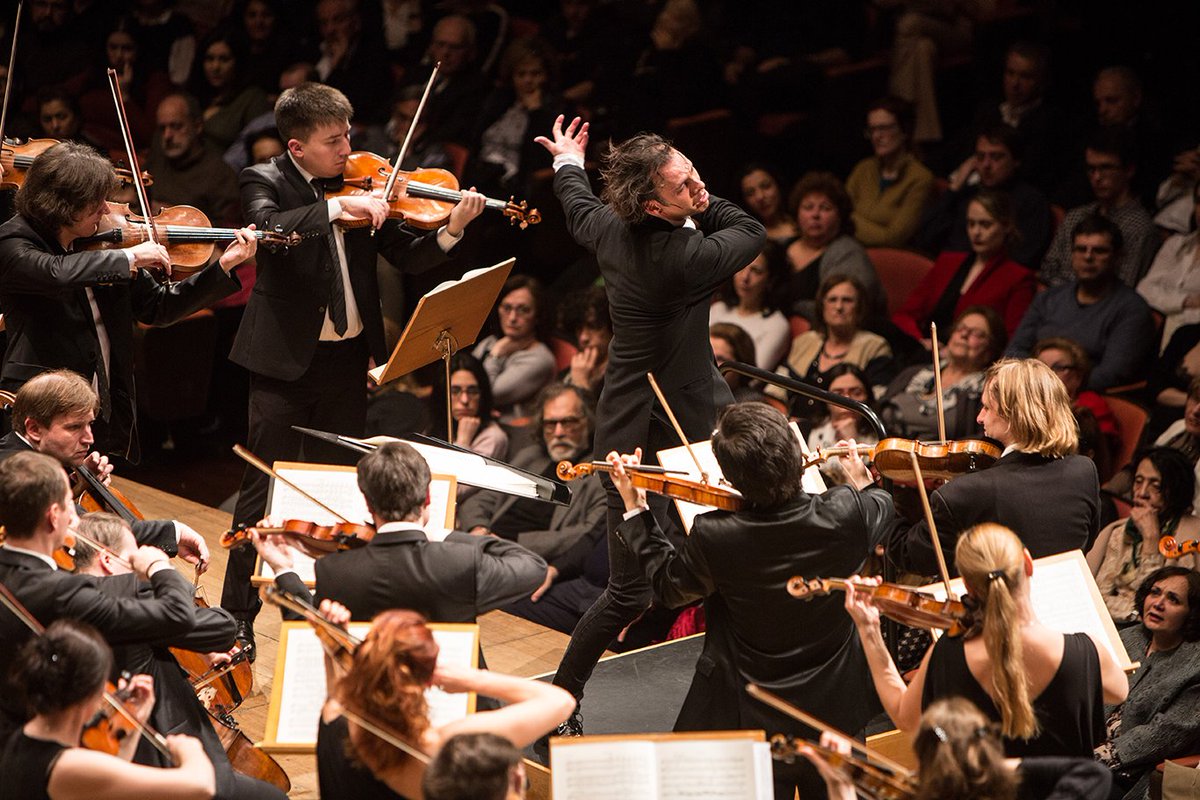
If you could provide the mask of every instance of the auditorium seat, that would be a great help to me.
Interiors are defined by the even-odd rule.
[[[901,307],[913,289],[932,268],[935,262],[920,253],[896,248],[879,247],[867,249],[867,254],[875,268],[886,294],[889,315],[895,314]]]

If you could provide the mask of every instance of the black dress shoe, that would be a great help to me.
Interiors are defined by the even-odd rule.
[[[256,660],[256,649],[253,622],[249,620],[237,620],[237,624],[235,638],[237,642],[246,653],[251,664]]]

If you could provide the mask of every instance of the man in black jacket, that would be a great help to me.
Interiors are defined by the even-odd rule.
[[[104,429],[99,437],[104,449],[136,460],[139,454],[135,423],[136,407],[133,380],[133,322],[161,326],[172,324],[240,288],[232,269],[256,253],[256,238],[245,228],[214,264],[180,282],[161,283],[149,270],[169,271],[170,259],[164,247],[148,241],[129,248],[74,252],[76,240],[95,235],[109,210],[105,199],[117,186],[112,164],[87,146],[64,141],[36,158],[16,199],[17,215],[0,226],[0,306],[4,311],[8,342],[0,377],[0,390],[15,391],[27,380],[49,369],[68,368],[97,386]]]
[[[419,272],[443,262],[468,225],[483,209],[483,195],[467,191],[440,230],[419,236],[388,216],[388,205],[381,198],[365,195],[325,196],[339,188],[350,151],[349,132],[354,109],[342,93],[328,86],[308,82],[284,92],[275,105],[276,124],[287,145],[287,152],[268,163],[246,168],[240,177],[244,217],[264,228],[319,234],[286,251],[260,254],[257,277],[229,358],[250,371],[248,448],[266,462],[300,459],[303,447],[308,460],[344,461],[345,453],[304,444],[293,424],[356,436],[363,434],[367,399],[365,385],[369,357],[382,365],[387,358],[376,266],[378,255],[409,272]],[[249,583],[254,561],[252,550],[231,551],[220,604],[243,622],[239,636],[249,641],[259,602]],[[255,468],[247,468],[234,516],[234,525],[251,525],[263,518],[269,480]],[[352,231],[333,223],[342,218],[362,224]]]
[[[708,310],[714,290],[758,255],[765,239],[764,227],[734,204],[710,196],[692,162],[662,138],[651,134],[639,135],[611,149],[606,156],[604,201],[593,194],[583,167],[589,127],[577,118],[565,129],[560,115],[550,135],[535,139],[554,155],[556,193],[564,209],[567,225],[576,241],[596,254],[606,286],[614,332],[603,391],[599,401],[595,452],[631,452],[641,446],[648,454],[679,443],[647,383],[647,372],[655,375],[689,441],[706,440],[712,431],[716,409],[734,400],[717,370],[708,337]],[[647,607],[651,592],[635,561],[612,534],[621,521],[622,503],[609,483],[608,514],[610,576],[607,589],[578,623],[554,681],[581,699],[584,686],[601,654],[615,635]],[[582,721],[578,711],[560,728],[560,733],[582,733]],[[657,498],[655,512],[665,514],[666,498]]]
[[[816,597],[800,603],[786,591],[790,578],[844,577],[860,572],[873,545],[883,540],[893,517],[892,497],[874,483],[858,454],[842,460],[851,485],[833,487],[823,494],[810,495],[801,488],[803,452],[784,415],[762,403],[743,403],[726,408],[712,437],[713,452],[724,475],[743,495],[743,508],[736,512],[716,511],[698,516],[681,548],[675,549],[647,510],[645,492],[634,488],[622,466],[613,475],[627,513],[617,532],[642,565],[658,600],[675,609],[703,598],[707,625],[704,649],[674,729],[683,731],[722,729],[763,728],[769,733],[815,735],[803,726],[748,696],[744,690],[748,682],[762,685],[842,731],[859,732],[881,708],[869,686],[869,669],[852,621],[838,596]],[[776,797],[791,800],[799,783],[801,797],[824,796],[820,779],[811,768],[793,769],[776,765]],[[612,452],[609,461],[618,466],[622,461]]]

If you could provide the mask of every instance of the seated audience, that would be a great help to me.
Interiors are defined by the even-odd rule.
[[[710,343],[716,363],[718,367],[728,361],[752,365],[756,364],[756,350],[754,342],[749,333],[743,328],[736,324],[728,322],[718,322],[710,325]],[[761,398],[761,393],[752,387],[748,379],[740,373],[730,371],[723,374],[724,379],[733,393],[735,401],[739,402]]]
[[[607,293],[603,287],[594,285],[581,292],[574,292],[561,303],[559,326],[562,331],[570,336],[577,349],[567,370],[559,377],[564,383],[588,390],[593,397],[599,397],[603,385],[608,359],[608,349],[613,336],[612,322],[609,314]]]
[[[961,312],[949,330],[947,345],[940,349],[943,405],[947,438],[952,439],[974,436],[980,428],[977,422],[984,382],[984,371],[1002,354],[1006,339],[1003,321],[995,310],[986,306],[971,306]],[[914,439],[937,440],[939,435],[934,370],[932,366],[916,364],[900,372],[883,394],[881,415],[890,433]]]
[[[1185,235],[1194,230],[1195,206],[1195,189],[1200,180],[1200,146],[1192,145],[1180,151],[1175,157],[1170,175],[1159,185],[1155,198],[1154,222],[1161,231],[1168,234],[1176,233]]]
[[[472,451],[489,458],[504,460],[508,454],[509,436],[492,415],[493,401],[489,378],[481,363],[468,353],[460,352],[451,357],[449,389],[452,429],[446,440],[458,446]],[[446,419],[445,386],[437,386],[431,393],[432,409],[431,420],[435,430],[443,431]],[[460,485],[457,494],[459,502],[474,492],[477,488]]]
[[[962,637],[942,636],[926,654],[912,682],[906,684],[897,671],[880,632],[880,613],[869,594],[848,587],[844,604],[854,620],[865,649],[874,684],[887,714],[900,730],[914,734],[919,729],[922,711],[943,698],[960,696],[974,703],[989,720],[999,724],[1006,756],[1089,756],[1104,737],[1104,703],[1119,703],[1127,697],[1129,683],[1107,646],[1086,633],[1062,634],[1039,621],[1030,599],[1030,580],[1034,569],[1031,555],[1013,531],[995,522],[978,524],[963,533],[955,547],[952,561],[977,605],[975,627]],[[879,583],[878,577],[860,581],[870,586]]]
[[[1040,293],[1034,298],[1009,346],[1007,354],[1016,357],[1028,357],[1037,341],[1054,336],[1066,336],[1079,343],[1092,359],[1094,367],[1086,388],[1101,391],[1145,378],[1155,350],[1155,327],[1149,307],[1137,293],[1119,279],[1116,269],[1123,247],[1123,236],[1116,223],[1105,217],[1094,215],[1080,221],[1071,232],[1071,264],[1075,277],[1073,281]]]
[[[799,231],[794,217],[788,213],[779,183],[773,172],[763,164],[752,163],[743,168],[739,178],[743,206],[761,222],[766,229],[768,239],[780,245],[785,245],[798,235]]]
[[[753,261],[729,279],[717,292],[718,299],[710,308],[710,324],[723,322],[735,324],[745,330],[753,339],[756,357],[755,365],[764,370],[773,370],[787,352],[791,337],[790,325],[786,317],[775,305],[785,278],[785,266],[782,249],[769,240]]]
[[[1146,439],[1156,438],[1166,427],[1179,420],[1183,415],[1190,385],[1194,377],[1200,376],[1200,324],[1191,324],[1179,328],[1167,341],[1166,347],[1150,368],[1146,397],[1153,400],[1150,419],[1146,427]]]
[[[1095,543],[1087,553],[1087,559],[1109,612],[1118,626],[1133,623],[1141,616],[1141,609],[1135,605],[1134,595],[1146,577],[1164,564],[1164,557],[1158,549],[1162,537],[1171,536],[1177,540],[1196,539],[1200,529],[1200,519],[1191,514],[1195,483],[1192,465],[1181,452],[1167,447],[1150,447],[1134,457],[1135,469],[1132,488],[1133,507],[1128,518],[1118,520],[1102,529]],[[1194,569],[1197,562],[1195,554],[1185,554],[1175,564]]]
[[[523,275],[513,275],[505,282],[497,306],[497,315],[500,334],[487,336],[476,345],[472,352],[475,358],[481,360],[491,382],[494,401],[503,421],[529,416],[530,410],[527,405],[554,376],[555,357],[547,344],[550,312],[541,284],[537,279]]]
[[[789,281],[784,296],[788,299],[783,311],[789,314],[801,314],[812,319],[819,315],[814,303],[818,289],[830,275],[840,274],[856,278],[866,290],[866,316],[880,313],[885,307],[885,296],[876,271],[865,250],[854,238],[853,208],[849,196],[838,179],[828,172],[812,172],[804,176],[791,191],[790,204],[796,217],[799,235],[787,245],[786,256],[790,269]]]
[[[1130,659],[1141,666],[1129,677],[1130,689],[1126,701],[1111,711],[1107,719],[1108,741],[1096,749],[1096,758],[1112,770],[1115,794],[1125,800],[1148,800],[1151,775],[1159,762],[1195,753],[1200,741],[1196,724],[1200,708],[1200,574],[1186,567],[1166,566],[1149,574],[1139,587],[1134,601],[1139,623],[1123,629],[1120,636]]]
[[[968,306],[982,305],[991,307],[1002,316],[1008,336],[1014,334],[1035,293],[1036,283],[1034,272],[1009,258],[1008,251],[1017,234],[1011,199],[1003,192],[983,189],[968,203],[966,223],[970,252],[944,252],[939,255],[934,266],[915,287],[893,318],[895,325],[909,335],[929,345],[929,322],[937,322],[940,331],[945,332],[955,316]]]
[[[814,329],[800,334],[794,340],[786,361],[776,372],[828,389],[827,373],[835,366],[846,363],[862,368],[872,387],[885,386],[895,376],[895,365],[888,342],[877,334],[862,329],[863,320],[867,314],[864,286],[857,279],[838,273],[832,273],[823,280],[817,296],[819,314]],[[807,417],[821,414],[816,402],[798,395],[785,395],[781,389],[769,388],[768,393],[792,403],[792,415]]]
[[[105,67],[116,70],[119,76],[126,115],[135,143],[148,142],[153,135],[155,127],[155,112],[161,99],[171,91],[171,84],[165,72],[152,70],[142,61],[137,41],[132,34],[133,21],[128,17],[117,17],[104,41]],[[79,97],[86,134],[100,145],[103,151],[123,151],[124,145],[114,110],[110,86],[103,72],[98,69]]]
[[[969,203],[981,189],[1001,190],[1009,194],[1013,204],[1015,224],[1020,237],[1012,242],[1008,255],[1019,264],[1030,266],[1040,264],[1052,235],[1050,206],[1044,195],[1019,175],[1024,156],[1024,143],[1014,129],[1004,124],[983,130],[975,139],[975,152],[950,177],[948,189],[930,205],[921,219],[914,242],[919,249],[932,255],[944,251],[967,252],[971,250],[966,223]]]
[[[807,437],[807,445],[812,452],[827,448],[834,447],[839,441],[852,439],[859,444],[872,445],[878,442],[878,435],[864,416],[837,405],[827,404],[829,417],[826,422],[814,427]],[[845,363],[834,366],[827,374],[829,391],[867,405],[871,409],[878,411],[871,386],[865,373],[855,365]],[[840,458],[827,458],[818,465],[825,480],[832,485],[841,485],[848,482]],[[861,454],[864,461],[869,466],[871,459],[865,454]]]
[[[422,114],[422,120],[427,125],[425,138],[428,143],[453,143],[468,146],[475,128],[479,110],[490,90],[490,82],[477,65],[476,30],[474,23],[464,15],[452,14],[443,17],[434,25],[424,61],[406,83],[425,85],[430,67],[435,63],[440,63],[438,90],[431,95]]]
[[[101,146],[83,131],[84,120],[77,96],[60,89],[51,88],[39,92],[36,102],[37,118],[40,130],[37,138],[46,138],[61,141],[75,141],[101,151]]]
[[[183,204],[195,206],[207,215],[213,224],[219,226],[233,224],[241,218],[240,198],[237,177],[222,159],[220,153],[209,150],[203,140],[204,121],[202,109],[194,97],[180,92],[167,95],[160,103],[156,113],[158,132],[143,167],[155,176],[152,191],[155,200],[165,206]]]
[[[507,738],[491,733],[459,733],[449,738],[426,768],[421,787],[425,800],[524,800],[528,784],[522,754]]]
[[[365,23],[363,6],[372,7],[357,0],[319,0],[314,4],[319,56],[315,65],[320,82],[336,88],[348,98],[355,111],[355,122],[360,125],[382,126],[389,113],[388,103],[393,91],[392,73],[387,61],[386,50],[376,28]],[[423,84],[428,76],[425,72],[420,78]],[[477,105],[470,112],[478,111]]]
[[[1106,477],[1110,474],[1108,456],[1116,454],[1120,448],[1120,433],[1117,419],[1103,396],[1093,390],[1085,389],[1092,370],[1091,360],[1081,346],[1073,340],[1063,337],[1052,337],[1040,341],[1034,346],[1031,355],[1049,366],[1064,383],[1078,419],[1081,410],[1085,410],[1103,441],[1093,443],[1106,458],[1096,459],[1100,474]],[[1081,428],[1081,452],[1087,449],[1082,441],[1083,433]]]
[[[191,87],[203,110],[203,129],[205,146],[217,153],[225,153],[251,121],[272,110],[266,94],[259,86],[251,82],[245,66],[245,54],[240,42],[228,33],[213,33],[197,49],[197,59],[192,71]]]
[[[242,4],[240,16],[235,13],[231,21],[235,26],[236,34],[244,45],[240,66],[243,74],[269,96],[275,96],[279,91],[279,79],[284,70],[303,59],[305,45],[289,32],[286,26],[292,21],[287,16],[287,6],[280,0],[250,0]]]
[[[1189,385],[1185,403],[1183,417],[1172,424],[1154,440],[1153,445],[1173,448],[1183,453],[1190,463],[1195,465],[1197,484],[1193,502],[1193,509],[1200,509],[1200,427],[1200,376],[1196,376]],[[1131,501],[1131,490],[1135,463],[1126,466],[1104,485],[1105,490],[1127,501]]]
[[[1120,230],[1124,246],[1115,261],[1114,269],[1119,279],[1129,287],[1136,286],[1149,265],[1160,243],[1151,218],[1134,193],[1132,181],[1137,169],[1136,156],[1128,136],[1115,129],[1101,129],[1089,139],[1085,152],[1086,172],[1095,201],[1068,210],[1040,267],[1039,280],[1053,287],[1069,282],[1072,278],[1072,255],[1073,233],[1077,225],[1085,219],[1099,215],[1111,220]]]
[[[860,161],[847,178],[846,187],[854,209],[852,216],[856,239],[866,247],[904,247],[914,234],[933,187],[934,176],[911,152],[913,125],[912,105],[898,98],[889,96],[878,100],[868,107],[864,134],[871,146],[873,155]]]
[[[1200,216],[1200,205],[1193,205],[1191,233],[1176,233],[1163,242],[1144,277],[1136,284],[1137,291],[1153,309],[1165,317],[1161,338],[1164,349],[1178,329],[1184,326],[1200,323],[1200,270],[1196,269],[1200,256],[1200,249],[1197,245],[1200,235],[1197,231],[1197,220]],[[1191,195],[1194,203],[1200,190],[1200,183],[1196,183]]]

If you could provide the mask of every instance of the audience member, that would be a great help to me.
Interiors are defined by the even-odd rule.
[[[775,299],[781,296],[780,288],[785,279],[786,269],[782,249],[768,239],[763,249],[752,262],[737,273],[718,290],[718,299],[710,308],[710,324],[721,322],[733,323],[744,329],[753,338],[756,357],[755,365],[764,370],[774,370],[788,350],[791,334],[788,320],[775,305]]]
[[[217,153],[224,153],[252,121],[272,110],[266,94],[258,85],[251,82],[244,63],[245,55],[241,43],[230,34],[216,33],[206,38],[197,50],[197,63],[192,70],[191,87],[202,108],[204,141],[207,148]]]
[[[886,299],[876,271],[865,250],[854,238],[853,205],[840,180],[828,172],[809,172],[792,189],[789,204],[796,218],[799,235],[787,245],[786,253],[790,274],[784,309],[788,314],[801,314],[813,320],[820,316],[814,302],[818,289],[830,275],[839,274],[856,278],[865,290],[864,316],[871,316],[885,309]]]
[[[737,324],[730,322],[717,322],[709,325],[709,340],[717,367],[727,362],[736,362],[752,365],[756,364],[756,353],[754,341],[748,332]],[[736,402],[761,399],[761,393],[752,387],[745,376],[736,372],[729,371],[723,373],[723,378],[730,389]]]
[[[824,279],[817,296],[820,314],[814,328],[795,337],[785,363],[776,371],[780,374],[828,389],[827,373],[834,367],[843,363],[855,365],[864,371],[872,387],[885,387],[895,376],[896,368],[890,347],[884,338],[862,328],[867,311],[864,301],[866,294],[861,281],[835,272]],[[800,395],[790,395],[791,412],[794,416],[809,417],[820,414],[820,404]],[[767,392],[782,399],[790,399],[781,390],[773,388]]]
[[[130,17],[118,17],[104,42],[106,66],[118,72],[126,115],[135,143],[140,145],[151,140],[155,127],[155,112],[160,102],[172,89],[165,71],[154,71],[142,61],[137,40],[133,34],[134,23]],[[124,146],[114,110],[111,89],[104,74],[96,70],[78,98],[84,121],[84,130],[104,151],[123,150]]]
[[[1178,153],[1175,158],[1170,175],[1161,182],[1155,197],[1155,209],[1154,220],[1157,227],[1166,232],[1171,233],[1187,234],[1194,230],[1195,200],[1196,185],[1200,183],[1200,146],[1190,146]]]
[[[752,163],[742,169],[739,180],[743,206],[762,222],[767,231],[768,239],[780,245],[785,245],[797,236],[799,231],[795,218],[789,214],[785,205],[779,183],[773,172],[764,165]]]
[[[1144,101],[1143,83],[1139,75],[1129,66],[1117,65],[1099,70],[1093,85],[1093,95],[1098,125],[1103,128],[1112,128],[1126,131],[1132,140],[1134,149],[1138,156],[1139,173],[1133,177],[1134,193],[1148,208],[1153,205],[1158,184],[1171,172],[1171,160],[1177,150],[1172,139],[1154,115],[1149,112]]]
[[[425,88],[414,84],[403,87],[398,93],[392,105],[391,116],[385,127],[387,142],[387,154],[390,161],[394,161],[409,133],[409,129],[416,123],[408,143],[408,149],[400,166],[404,169],[444,168],[453,171],[456,167],[446,142],[431,140],[428,135],[428,124],[424,119],[414,120]]]
[[[1153,309],[1165,316],[1161,342],[1165,348],[1177,330],[1183,326],[1200,323],[1200,270],[1195,269],[1200,263],[1200,235],[1197,231],[1200,206],[1195,204],[1200,186],[1198,182],[1192,190],[1193,207],[1191,231],[1186,234],[1176,233],[1163,242],[1144,277],[1136,284],[1137,291]]]
[[[362,124],[377,124],[382,126],[391,111],[388,102],[392,93],[392,75],[378,28],[365,25],[360,0],[318,0],[315,11],[319,37],[319,56],[316,67],[320,81],[341,91],[349,100],[355,111],[355,122]]]
[[[564,383],[588,390],[593,397],[599,397],[608,361],[608,351],[613,335],[612,321],[609,314],[607,294],[604,287],[593,285],[581,292],[572,293],[560,306],[559,329],[569,336],[577,349],[567,369],[560,377]]]
[[[1146,397],[1153,400],[1150,419],[1147,423],[1145,436],[1146,440],[1154,439],[1168,426],[1176,422],[1183,416],[1191,382],[1200,374],[1200,323],[1180,327],[1170,338],[1162,354],[1154,361],[1149,374]]]
[[[40,128],[39,138],[46,138],[61,141],[74,141],[88,146],[100,152],[101,146],[82,131],[83,119],[77,96],[64,90],[53,88],[39,92],[36,99],[38,124]]]
[[[229,225],[240,219],[240,202],[237,177],[218,154],[206,148],[203,141],[203,121],[201,108],[195,98],[182,93],[173,93],[162,100],[156,113],[158,132],[144,167],[154,175],[153,198],[163,205],[185,204],[195,206],[207,215],[214,225]]]
[[[1082,425],[1080,432],[1080,452],[1086,454],[1089,443],[1096,454],[1092,457],[1097,464],[1099,474],[1105,478],[1112,473],[1110,457],[1115,457],[1120,447],[1120,434],[1117,420],[1106,400],[1100,393],[1082,387],[1087,385],[1092,369],[1092,362],[1083,347],[1076,341],[1063,337],[1052,337],[1039,341],[1032,349],[1031,356],[1040,360],[1052,369],[1063,382],[1069,394],[1077,419],[1085,411],[1101,440],[1085,443],[1085,432]]]
[[[14,77],[21,92],[28,96],[51,87],[58,87],[76,95],[86,83],[89,72],[95,69],[93,58],[94,43],[91,39],[95,32],[82,30],[74,24],[76,4],[59,0],[45,0],[28,5],[25,11],[25,24],[21,26],[15,54]],[[11,27],[6,24],[5,44],[11,47]],[[6,21],[11,22],[11,15]]]
[[[1193,510],[1200,510],[1200,446],[1200,376],[1193,378],[1189,386],[1182,418],[1171,425],[1153,441],[1153,445],[1173,448],[1183,453],[1190,463],[1195,467],[1196,485],[1193,501]],[[1131,503],[1131,490],[1136,464],[1131,464],[1126,466],[1104,485],[1105,490]]]
[[[946,346],[941,349],[942,398],[946,437],[954,439],[976,436],[986,369],[1003,353],[1007,339],[1002,318],[994,309],[986,306],[971,306],[961,312],[950,329]],[[937,440],[940,436],[934,370],[932,366],[917,364],[902,371],[889,385],[882,398],[882,417],[890,432],[912,439]]]
[[[1058,286],[1072,280],[1071,245],[1075,228],[1083,219],[1096,215],[1111,219],[1120,229],[1124,246],[1114,265],[1117,277],[1128,286],[1135,287],[1149,265],[1160,242],[1150,216],[1133,193],[1132,180],[1136,171],[1136,158],[1129,135],[1117,129],[1101,129],[1089,139],[1085,151],[1086,171],[1095,200],[1067,211],[1039,271],[1039,280],[1051,286]]]
[[[1002,316],[1008,336],[1014,334],[1036,291],[1036,282],[1034,272],[1009,258],[1008,251],[1017,234],[1011,200],[1005,192],[984,189],[968,202],[966,221],[970,249],[968,253],[948,251],[939,254],[934,266],[915,287],[892,319],[899,329],[929,346],[929,322],[936,322],[940,331],[947,332],[951,321],[968,306],[983,305],[992,308]]]
[[[235,26],[236,34],[242,45],[240,70],[247,80],[269,95],[275,95],[280,91],[279,79],[284,70],[296,62],[304,60],[305,53],[297,38],[285,30],[287,7],[283,0],[248,0],[241,4],[240,14],[235,11],[231,21]]]
[[[540,282],[530,276],[514,275],[506,281],[497,305],[497,317],[500,334],[487,336],[474,347],[473,355],[482,362],[491,382],[494,402],[502,420],[511,420],[529,415],[526,405],[553,378],[555,359],[547,344],[551,313]]]
[[[194,59],[196,40],[191,23],[186,16],[175,11],[171,0],[134,0],[133,13],[136,25],[132,30],[142,62],[149,70],[165,72],[174,86],[182,87],[187,82]]]
[[[824,448],[834,447],[840,441],[853,439],[857,444],[872,445],[878,442],[878,436],[866,417],[837,405],[828,404],[828,420],[812,429],[807,439],[808,448],[815,452]],[[847,363],[834,366],[827,374],[829,391],[861,403],[878,412],[873,390],[865,373],[857,366]],[[832,485],[841,485],[849,482],[840,458],[827,458],[819,463],[820,474]],[[859,453],[869,467],[872,460],[866,453]]]
[[[1115,270],[1123,249],[1123,236],[1115,221],[1094,214],[1077,223],[1071,231],[1071,265],[1076,279],[1036,295],[1008,348],[1008,354],[1017,357],[1027,357],[1038,340],[1054,336],[1066,336],[1078,342],[1092,359],[1094,367],[1087,387],[1099,391],[1143,379],[1155,350],[1155,327],[1149,307],[1133,289],[1121,282]]]
[[[1009,255],[1016,263],[1031,267],[1040,263],[1052,235],[1050,207],[1044,195],[1018,175],[1024,156],[1024,143],[1014,129],[1004,123],[981,132],[976,139],[974,155],[969,158],[951,175],[948,189],[926,211],[922,218],[915,241],[918,248],[932,254],[948,251],[967,252],[971,249],[966,226],[966,215],[970,201],[982,189],[999,189],[1007,192],[1013,201],[1015,224],[1020,237],[1013,242]]]
[[[873,155],[860,161],[848,177],[846,187],[854,208],[852,216],[856,237],[865,247],[904,247],[914,234],[933,187],[934,175],[912,154],[913,116],[911,104],[891,96],[876,101],[868,107],[864,135],[871,145]]]
[[[490,89],[489,81],[476,64],[476,32],[474,24],[467,17],[452,14],[439,20],[434,27],[424,63],[429,68],[434,62],[442,65],[422,116],[427,128],[426,137],[429,142],[468,145],[476,125],[479,111]],[[423,86],[427,79],[427,72],[421,70],[409,81]]]
[[[1164,557],[1158,549],[1162,537],[1171,536],[1178,540],[1195,539],[1200,531],[1200,519],[1191,514],[1195,483],[1192,465],[1181,452],[1170,447],[1154,446],[1140,451],[1132,460],[1135,467],[1132,489],[1132,508],[1127,518],[1119,519],[1102,529],[1087,555],[1087,560],[1109,612],[1116,623],[1122,626],[1138,621],[1142,611],[1135,602],[1135,594],[1148,576],[1164,565]],[[1187,554],[1171,562],[1193,570],[1197,563],[1196,554]]]
[[[449,387],[452,428],[445,440],[489,458],[504,460],[508,454],[509,438],[503,427],[496,422],[493,415],[493,398],[489,378],[482,364],[470,353],[460,352],[451,357]],[[437,385],[431,393],[431,419],[434,430],[443,433],[446,419],[446,400],[444,388]],[[460,486],[458,496],[460,501],[473,492],[475,487]]]

